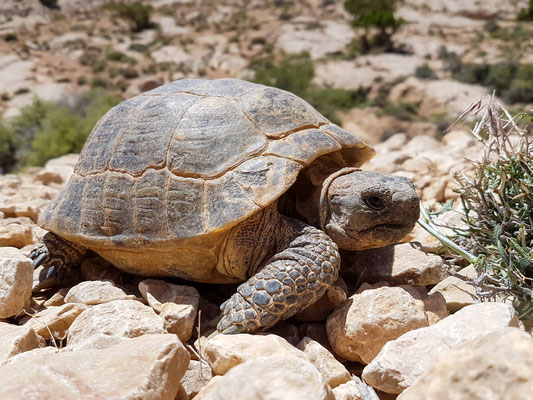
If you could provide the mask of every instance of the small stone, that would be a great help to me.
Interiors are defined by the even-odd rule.
[[[37,348],[45,347],[45,340],[32,329],[27,327],[14,325],[3,322],[0,322],[0,366],[8,359],[16,355]]]
[[[126,337],[116,336],[110,336],[104,333],[97,333],[82,341],[73,344],[67,343],[67,346],[62,349],[62,351],[79,351],[95,349],[105,349],[123,342],[130,339]]]
[[[423,301],[426,315],[429,325],[432,325],[445,318],[449,315],[444,297],[439,293],[428,294],[427,290],[424,286],[420,286],[414,287],[406,285],[401,285],[401,287],[407,291],[415,298]]]
[[[47,300],[42,304],[46,307],[57,306],[61,306],[65,304],[65,296],[71,288],[61,288],[56,292]]]
[[[355,381],[350,380],[332,389],[336,400],[364,400]]]
[[[115,286],[113,282],[109,281],[102,281],[97,280],[93,281],[84,281],[71,288],[65,296],[65,303],[79,303],[89,305],[101,304],[115,300],[135,300],[135,296],[126,294],[123,290]]]
[[[19,361],[33,358],[36,355],[55,354],[59,352],[60,350],[54,346],[46,346],[45,348],[43,344],[43,347],[37,347],[17,354],[7,359],[2,363],[0,361],[0,365],[6,365],[19,362]],[[42,342],[45,343],[44,338]]]
[[[218,335],[202,343],[202,356],[208,362],[212,369],[214,374],[219,375],[225,374],[228,370],[245,361],[267,356],[284,356],[288,355],[301,358],[307,360],[305,354],[290,344],[284,339],[276,335],[264,335],[236,334],[234,335]]]
[[[389,341],[399,337],[406,332],[419,328],[428,326],[423,302],[414,298],[411,294],[401,287],[381,287],[374,289],[369,289],[354,295],[341,307],[331,314],[327,321],[326,326],[329,341],[335,353],[349,360],[361,362],[368,364],[380,351],[383,346]]]
[[[35,198],[29,197],[29,199],[22,196],[13,196],[5,204],[0,204],[0,211],[1,211],[8,215],[16,217],[27,217],[36,223],[39,215],[49,203],[49,199],[45,200],[44,198]]]
[[[211,382],[198,393],[194,400],[247,400],[254,398],[285,400],[303,399],[308,400],[335,400],[333,393],[318,370],[305,358],[296,357],[288,355],[267,356],[249,360],[234,367],[223,376]]]
[[[204,387],[208,384],[212,377],[212,372],[210,367],[204,363],[199,361],[191,360],[188,368],[180,382],[187,395],[186,399],[191,399]]]
[[[362,377],[369,384],[375,388],[388,393],[398,394],[413,384],[427,372],[435,355],[441,352],[448,352],[468,341],[488,333],[510,326],[518,326],[518,320],[513,309],[510,305],[502,303],[480,303],[463,308],[456,313],[431,326],[407,332],[395,340],[388,342],[374,360],[364,368]]]
[[[398,396],[398,400],[416,400],[421,399],[444,400],[452,399],[463,400],[483,400],[487,399],[510,400],[530,400],[533,391],[533,338],[528,334],[523,332],[516,328],[507,328],[486,335],[467,342],[455,350],[438,353],[432,362],[428,372],[418,381]]]
[[[104,350],[64,351],[54,354],[37,352],[30,357],[24,357],[19,360],[0,367],[0,398],[5,399],[49,398],[78,399],[83,398],[90,399],[151,399],[174,400],[179,390],[179,383],[189,363],[189,356],[187,351],[175,335],[147,335],[125,341]]]
[[[317,342],[308,337],[304,337],[297,347],[298,349],[302,350],[312,364],[319,370],[330,387],[334,388],[351,380],[350,374],[346,368],[338,361],[335,358],[330,352]]]
[[[99,333],[110,336],[126,337],[130,338],[148,334],[161,334],[165,333],[163,326],[163,320],[149,307],[137,301],[127,300],[115,300],[110,302],[97,305],[84,311],[74,322],[69,328],[68,339],[68,344],[73,345],[88,339],[92,336]]]
[[[74,171],[74,167],[79,157],[79,154],[68,154],[63,156],[50,160],[45,164],[44,168],[37,173],[34,180],[46,184],[54,183],[58,184],[62,184],[66,183]]]
[[[385,281],[392,285],[396,285],[407,284],[415,286],[433,285],[438,283],[448,276],[449,274],[442,258],[433,254],[427,254],[420,250],[412,243],[399,243],[401,244],[390,245],[382,248],[366,250],[357,252],[348,252],[346,261],[343,257],[343,267],[349,274],[355,274],[359,280],[370,283]]]
[[[164,321],[164,327],[168,332],[176,334],[182,341],[186,341],[191,338],[198,309],[200,297],[198,292],[195,288],[188,286],[171,284],[162,280],[149,279],[139,282],[139,290],[150,306],[157,312]]]
[[[466,306],[474,304],[479,302],[475,286],[467,282],[472,278],[472,269],[475,275],[475,270],[473,266],[469,266],[458,272],[456,275],[446,278],[431,289],[430,294],[439,294],[444,297],[448,311],[453,313]]]
[[[11,247],[2,247],[0,250],[0,318],[8,318],[16,315],[22,311],[30,302],[33,278],[33,267],[30,259],[24,256],[18,249]]]
[[[52,334],[55,339],[63,339],[66,337],[67,331],[76,318],[84,311],[87,309],[87,305],[70,303],[59,306],[51,306],[31,316],[26,316],[21,319],[25,326],[33,329],[47,340],[52,340]]]
[[[21,248],[27,245],[34,243],[33,228],[34,224],[32,220],[25,217],[19,218],[8,218],[0,220],[0,246]]]

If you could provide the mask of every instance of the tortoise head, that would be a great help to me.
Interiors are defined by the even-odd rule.
[[[321,191],[319,212],[321,228],[343,249],[350,250],[360,250],[385,246],[399,241],[412,230],[419,216],[419,198],[412,182],[408,178],[351,168],[344,168],[332,174],[324,181]]]

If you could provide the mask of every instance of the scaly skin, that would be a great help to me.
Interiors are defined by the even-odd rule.
[[[262,269],[238,287],[237,292],[231,298],[221,305],[222,317],[217,327],[218,331],[226,333],[252,332],[258,330],[265,330],[279,322],[290,317],[318,300],[333,283],[337,279],[340,266],[340,258],[337,245],[323,232],[302,222],[280,216],[280,230],[274,234],[279,238],[287,237],[292,238],[288,244],[270,259]]]
[[[49,231],[43,238],[41,242],[32,251],[29,257],[33,260],[33,264],[35,268],[42,266],[49,269],[48,276],[55,274],[59,276],[65,275],[73,265],[80,264],[86,251],[84,247],[69,241]]]

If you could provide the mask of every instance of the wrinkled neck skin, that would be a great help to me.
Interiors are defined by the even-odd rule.
[[[411,181],[403,177],[349,168],[327,172],[323,169],[305,171],[294,199],[297,214],[308,223],[325,231],[343,250],[361,250],[385,246],[399,241],[412,230],[419,215],[419,199]]]

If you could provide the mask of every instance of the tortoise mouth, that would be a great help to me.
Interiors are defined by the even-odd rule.
[[[406,224],[392,223],[384,223],[380,224],[377,224],[370,227],[366,229],[359,231],[360,235],[362,233],[367,233],[375,231],[403,231],[408,229],[410,227]]]

